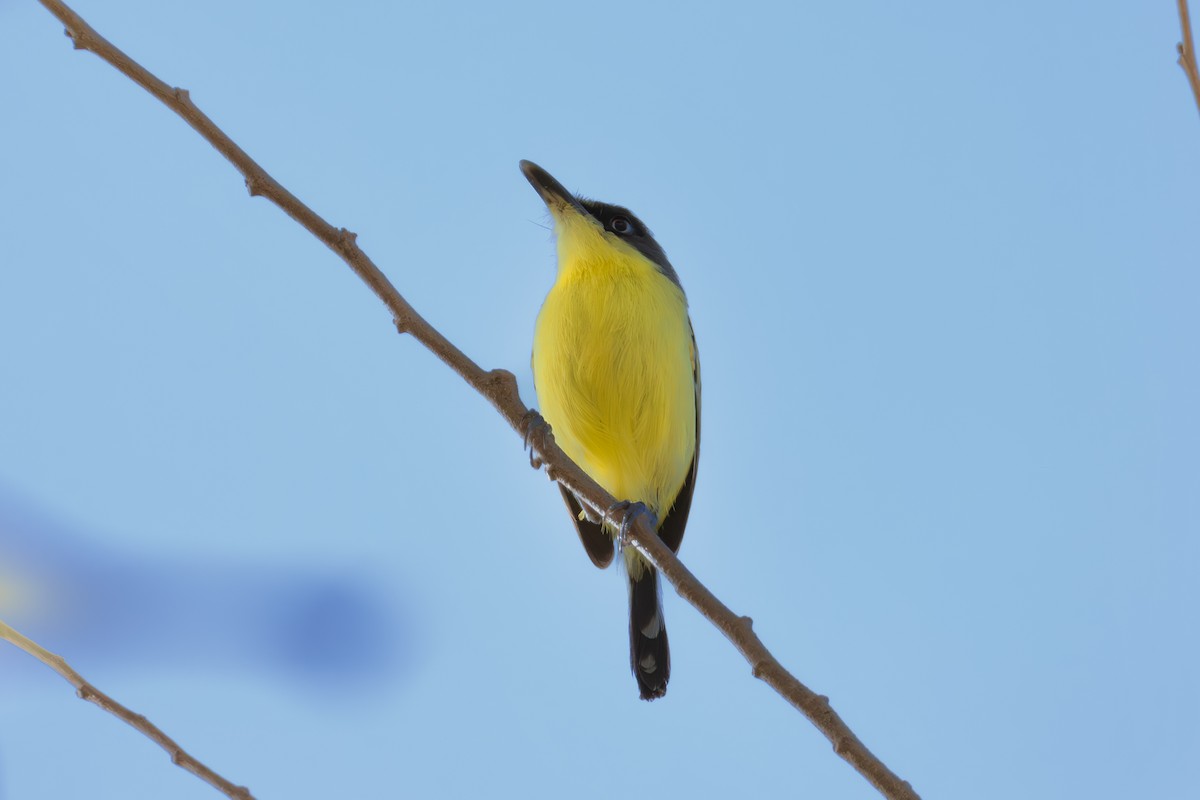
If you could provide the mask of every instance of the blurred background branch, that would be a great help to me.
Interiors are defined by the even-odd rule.
[[[55,671],[74,687],[79,698],[94,704],[125,722],[140,732],[167,752],[173,763],[190,772],[211,785],[233,800],[254,800],[253,796],[246,787],[237,786],[212,770],[182,749],[175,741],[142,715],[134,712],[91,685],[61,657],[45,649],[0,620],[0,638],[18,647]]]
[[[1187,0],[1177,0],[1182,32],[1182,41],[1176,46],[1179,54],[1178,63],[1186,74],[1193,92],[1198,107],[1200,111],[1200,70],[1198,70]]]

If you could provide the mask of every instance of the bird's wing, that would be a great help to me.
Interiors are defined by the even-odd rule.
[[[701,383],[700,368],[694,333],[689,319],[689,329],[692,335],[691,348],[694,381],[696,430],[695,445],[691,466],[680,491],[658,530],[659,536],[673,551],[677,552],[681,544],[689,513],[695,484],[700,446],[701,410]]]
[[[602,525],[588,520],[582,515],[582,509],[578,501],[570,491],[560,484],[559,488],[570,512],[581,541],[589,557],[596,566],[603,569],[607,567],[613,560],[615,549],[613,537],[604,531]]]

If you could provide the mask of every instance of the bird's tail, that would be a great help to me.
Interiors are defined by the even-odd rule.
[[[662,612],[657,571],[647,565],[636,579],[630,574],[630,627],[631,667],[639,688],[641,699],[652,700],[665,695],[670,669],[670,660],[668,640]]]

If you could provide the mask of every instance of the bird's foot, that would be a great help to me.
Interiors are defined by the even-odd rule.
[[[619,547],[623,549],[628,543],[628,533],[638,516],[647,515],[651,530],[656,530],[658,523],[657,515],[647,506],[642,502],[631,502],[626,500],[615,503],[606,510],[603,516],[603,523],[617,529],[617,542]],[[615,524],[611,518],[614,512],[619,510],[625,511],[619,524]]]
[[[530,466],[536,470],[541,469],[544,463],[538,455],[544,452],[554,440],[551,427],[536,409],[531,409],[523,415],[522,424],[524,447],[529,452]]]

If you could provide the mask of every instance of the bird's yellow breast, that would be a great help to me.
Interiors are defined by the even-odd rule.
[[[566,252],[561,237],[559,274],[537,318],[533,352],[535,385],[541,410],[562,449],[617,499],[645,502],[662,520],[676,498],[691,466],[696,446],[696,410],[692,337],[684,292],[635,250],[611,248],[600,242],[579,252]]]

